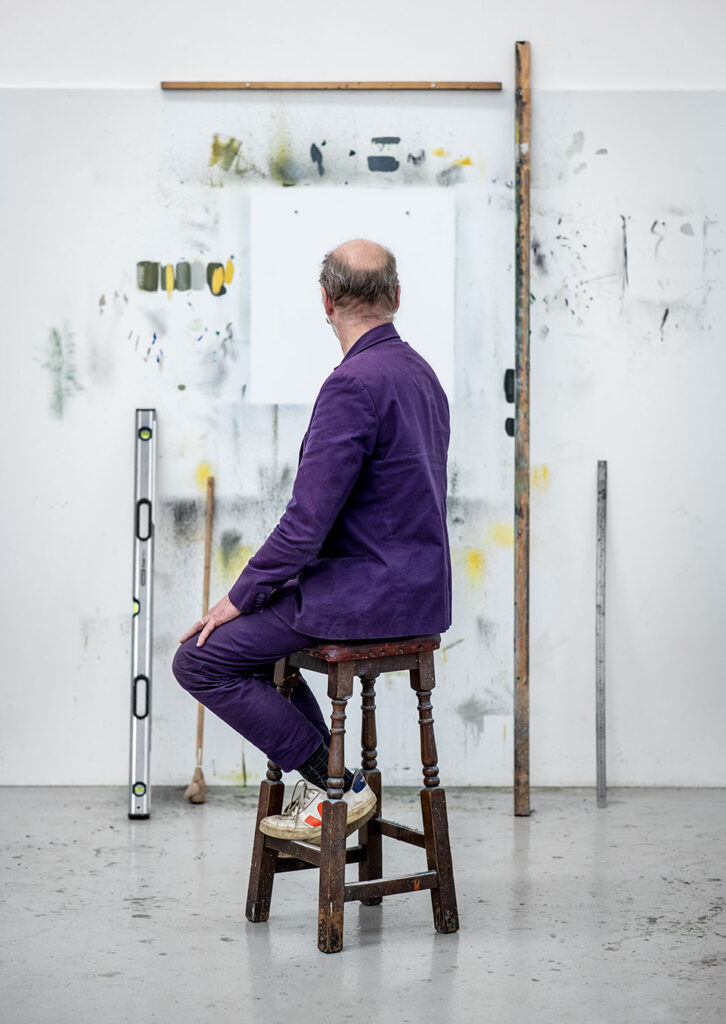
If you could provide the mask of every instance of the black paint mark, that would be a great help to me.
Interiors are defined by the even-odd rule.
[[[680,232],[685,235],[690,236],[694,236],[694,230],[691,224],[686,222],[686,223],[682,224],[680,228]]]
[[[425,150],[421,149],[418,154],[409,153],[407,157],[407,162],[411,163],[414,166],[419,166],[425,161],[426,155]]]
[[[450,187],[462,181],[464,174],[461,166],[452,166],[440,172],[437,176],[437,181],[439,185],[446,187]]]
[[[398,160],[391,156],[369,156],[367,159],[369,171],[389,172],[393,172],[397,170],[400,165]]]
[[[180,499],[171,502],[174,536],[177,541],[192,541],[196,538],[197,517],[198,513],[197,502],[193,499]]]
[[[608,155],[608,150],[605,148],[601,148],[596,151],[595,155]]]
[[[227,569],[233,559],[236,555],[242,539],[240,534],[230,531],[226,531],[222,533],[220,540],[220,557],[223,569]]]
[[[651,226],[650,232],[655,235],[658,239],[655,246],[654,253],[655,258],[657,258],[659,249],[665,237],[665,232],[661,233],[657,228],[659,224],[663,227],[665,227],[665,221],[659,221],[655,219]]]
[[[665,311],[662,318],[660,326],[660,331],[661,343],[664,339],[664,327],[669,315],[669,307],[666,307]]]
[[[323,161],[323,156],[319,147],[314,142],[310,149],[310,156],[313,163],[317,164],[320,177],[324,174]]]
[[[542,273],[546,274],[547,270],[545,256],[541,249],[540,243],[535,239],[532,240],[532,249],[535,265]]]
[[[356,155],[356,151],[352,149],[349,152],[349,156],[351,157],[355,155]]]
[[[379,137],[374,137],[371,139],[372,143],[383,146],[384,145],[399,144],[401,140],[400,137],[388,136],[383,136]]]
[[[629,284],[628,275],[628,259],[627,236],[627,223],[625,215],[621,215],[623,241],[622,239],[623,251],[623,267],[622,292],[624,293]]]

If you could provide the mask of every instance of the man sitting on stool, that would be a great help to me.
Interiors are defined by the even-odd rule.
[[[451,569],[446,521],[447,457],[450,430],[447,398],[431,366],[398,335],[392,323],[401,298],[394,255],[376,243],[361,239],[347,242],[325,256],[319,278],[326,317],[340,343],[344,358],[322,384],[301,449],[291,500],[277,526],[247,565],[229,592],[183,635],[172,668],[182,687],[286,771],[297,770],[303,779],[283,813],[265,818],[260,827],[267,835],[318,842],[321,832],[321,802],[326,799],[330,734],[314,695],[302,678],[287,701],[273,685],[274,662],[289,653],[322,641],[394,638],[445,632],[451,621]],[[376,800],[362,773],[346,770],[344,788],[349,833],[362,826],[375,811]]]

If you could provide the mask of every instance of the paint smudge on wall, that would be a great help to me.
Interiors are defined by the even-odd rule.
[[[473,733],[475,742],[480,741],[484,733],[486,716],[507,714],[511,712],[511,702],[507,702],[506,696],[486,689],[483,693],[468,698],[456,707],[457,713],[464,724],[466,731]]]
[[[576,154],[580,154],[583,150],[585,138],[584,132],[578,131],[573,134],[572,140],[566,151],[566,157],[571,158]]]
[[[488,526],[486,538],[488,543],[500,548],[512,548],[514,544],[514,526],[510,523],[493,523]]]
[[[459,183],[464,179],[464,173],[461,165],[454,165],[443,170],[438,174],[436,179],[439,185],[446,187],[450,187]]]
[[[313,163],[317,165],[319,174],[321,177],[324,173],[323,160],[323,155],[321,150],[314,142],[310,149],[310,156]]]
[[[394,172],[399,168],[400,164],[398,160],[392,156],[382,155],[384,156],[368,156],[367,161],[368,169],[373,172]]]
[[[225,585],[230,585],[235,582],[254,552],[252,548],[242,543],[241,535],[232,531],[225,531],[221,535],[219,548],[216,553],[216,559],[218,571],[221,581]]]
[[[295,186],[303,176],[300,168],[294,159],[288,140],[284,137],[277,144],[269,155],[269,172],[273,180],[285,187]]]
[[[83,389],[78,377],[75,361],[75,343],[68,327],[64,325],[63,329],[51,328],[47,342],[47,357],[43,365],[50,373],[52,385],[51,400],[51,412],[58,420],[63,418],[69,399]]]
[[[206,492],[207,479],[211,476],[211,465],[207,462],[202,462],[197,467],[195,471],[195,482],[198,489],[202,492]]]
[[[219,296],[226,294],[224,266],[220,263],[209,263],[207,266],[207,282],[213,295]]]
[[[694,236],[694,229],[690,223],[686,222],[686,223],[682,224],[680,228],[680,232],[685,235],[690,236]]]
[[[141,261],[136,263],[137,275],[137,286],[140,290],[154,292],[158,290],[159,284],[159,263],[148,261]]]
[[[628,286],[628,252],[627,229],[627,221],[626,216],[621,214],[622,234],[622,259],[623,263],[622,270],[621,294],[623,297]]]
[[[532,487],[543,492],[548,489],[550,481],[549,467],[545,464],[532,467]]]
[[[425,162],[426,154],[424,149],[420,149],[418,153],[409,153],[407,157],[407,162],[411,163],[414,167],[418,167]]]
[[[241,145],[241,141],[229,136],[222,136],[214,133],[209,160],[209,166],[219,165],[223,170],[229,171],[240,150]]]
[[[608,155],[608,150],[605,148],[601,148],[597,150],[596,150],[595,154],[596,156],[601,155]]]
[[[465,569],[468,580],[473,585],[479,584],[485,574],[486,564],[486,556],[482,550],[474,548],[466,549],[465,556]]]
[[[387,145],[400,144],[402,138],[395,136],[380,136],[371,138],[371,142],[382,147]]]
[[[453,161],[452,166],[457,167],[472,166],[472,162],[471,157],[467,156]]]
[[[170,506],[174,538],[175,542],[192,542],[198,540],[200,535],[199,525],[202,519],[201,506],[195,499],[176,499],[164,503],[164,508]]]
[[[432,150],[432,155],[438,157],[446,157],[448,154],[444,147],[439,147]]]

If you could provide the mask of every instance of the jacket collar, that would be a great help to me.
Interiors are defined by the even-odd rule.
[[[401,339],[396,329],[392,323],[385,323],[376,326],[359,337],[347,352],[342,361],[343,362],[372,346],[388,340],[395,340],[400,341]]]

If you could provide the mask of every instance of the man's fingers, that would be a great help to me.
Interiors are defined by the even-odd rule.
[[[179,641],[180,644],[191,638],[203,628],[203,623],[199,621],[181,637]]]
[[[206,624],[202,630],[201,634],[197,642],[197,647],[201,647],[204,643],[215,627],[215,623],[210,620]]]

